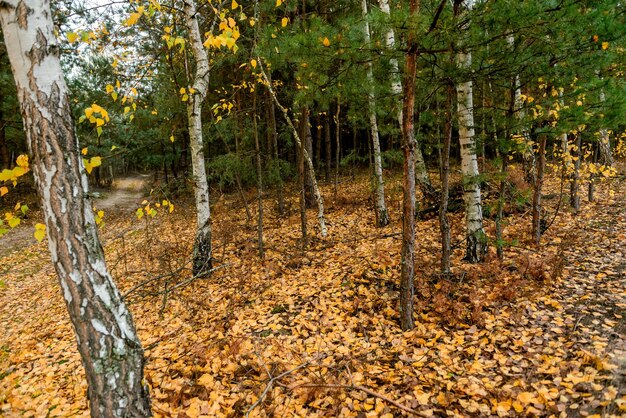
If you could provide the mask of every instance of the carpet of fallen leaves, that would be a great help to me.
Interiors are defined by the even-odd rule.
[[[289,201],[290,213],[278,218],[273,195],[265,198],[265,261],[257,258],[255,222],[247,223],[239,196],[221,196],[213,206],[215,271],[211,277],[189,281],[188,258],[193,235],[193,212],[181,203],[172,215],[138,221],[130,211],[107,211],[102,235],[110,268],[133,313],[148,360],[145,379],[150,386],[155,416],[200,417],[274,416],[287,417],[502,416],[623,416],[626,412],[625,380],[626,356],[624,316],[626,312],[626,189],[622,178],[599,184],[594,204],[584,200],[577,216],[563,203],[539,250],[529,245],[529,214],[523,212],[507,217],[504,234],[508,245],[503,264],[491,254],[486,264],[470,265],[462,262],[462,213],[453,214],[454,276],[438,278],[439,228],[436,218],[417,223],[417,298],[416,329],[405,333],[399,329],[397,307],[399,274],[401,189],[397,176],[387,182],[392,226],[375,229],[367,178],[342,183],[334,199],[331,184],[324,187],[330,236],[324,240],[318,238],[313,210],[309,213],[311,237],[304,253],[301,249],[297,200]],[[72,331],[45,244],[36,244],[2,255],[0,262],[0,416],[88,416],[85,381]],[[558,197],[545,200],[549,217],[555,213]],[[493,237],[493,220],[486,220],[487,232]],[[552,179],[548,189],[558,191],[558,181]]]

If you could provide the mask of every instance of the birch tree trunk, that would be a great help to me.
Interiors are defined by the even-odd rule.
[[[88,184],[73,123],[67,87],[64,80],[59,57],[60,49],[55,37],[49,2],[45,0],[13,0],[0,2],[0,21],[15,81],[29,149],[33,159],[32,168],[38,191],[41,197],[51,255],[76,336],[88,383],[88,396],[92,417],[145,417],[151,415],[148,391],[142,384],[144,360],[143,353],[131,316],[107,269],[90,202],[85,198],[88,194]]]
[[[192,86],[195,92],[189,95],[187,107],[192,166],[192,171],[194,179],[194,189],[197,217],[196,233],[193,251],[193,275],[199,275],[204,274],[212,268],[212,237],[209,198],[209,192],[204,157],[201,110],[208,88],[210,70],[208,57],[203,45],[198,23],[195,0],[184,0],[185,23],[189,32],[189,39],[195,61],[195,69]]]
[[[481,202],[481,191],[478,177],[479,173],[476,152],[476,144],[474,126],[473,103],[473,91],[472,80],[457,84],[457,109],[459,124],[459,137],[461,152],[461,160],[463,178],[464,196],[466,211],[466,225],[467,243],[465,259],[473,263],[482,261],[487,250],[487,241],[483,226],[483,222]],[[471,53],[460,52],[457,56],[458,65],[462,68],[469,68],[471,64]],[[473,8],[473,0],[467,0],[466,5],[469,11]]]
[[[421,151],[421,147],[416,138],[415,157],[415,165],[416,179],[422,188],[426,187],[429,189],[431,184],[423,155]],[[399,68],[397,59],[391,57],[389,62],[391,69],[391,82],[392,92],[394,95],[401,96],[402,92],[402,86],[399,74]],[[392,28],[389,28],[386,35],[386,45],[389,50],[395,50],[395,34]],[[388,0],[378,0],[381,11],[390,16],[390,9]],[[403,125],[403,110],[400,106],[397,111],[396,118],[401,129]]]
[[[608,129],[604,128],[600,130],[599,151],[600,160],[603,164],[609,167],[613,166],[614,162],[611,150],[609,134]],[[600,92],[600,100],[603,105],[606,100],[606,98],[603,88]]]
[[[373,71],[371,61],[368,61],[366,65],[366,74],[368,82],[368,108],[370,127],[374,158],[375,196],[377,226],[382,227],[389,224],[389,218],[385,200],[384,183],[382,169],[382,161],[379,136],[378,125],[376,113],[376,100],[374,95],[371,90],[374,86],[374,82]],[[361,3],[364,20],[364,34],[365,44],[369,45],[371,40],[369,24],[367,18],[368,11],[367,6],[367,0],[362,0]]]

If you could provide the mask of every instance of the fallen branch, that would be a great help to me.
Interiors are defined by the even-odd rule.
[[[266,370],[270,379],[267,385],[259,397],[250,407],[245,414],[246,418],[265,398],[270,389],[271,389],[276,381],[307,366],[313,362],[321,359],[324,356],[319,356],[312,359],[278,375],[273,377],[266,367]]]
[[[356,390],[361,391],[369,395],[380,399],[386,402],[407,413],[417,416],[427,416],[427,415],[406,406],[388,397],[363,386],[357,385],[328,384],[327,384],[303,384],[290,387],[290,390],[294,390],[301,387],[310,388],[332,388],[337,389]]]

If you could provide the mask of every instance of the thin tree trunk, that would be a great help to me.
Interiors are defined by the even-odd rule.
[[[332,145],[331,141],[330,118],[330,106],[324,118],[324,123],[325,145],[325,178],[327,183],[330,183],[331,178],[332,158]]]
[[[305,150],[300,143],[300,146],[296,147],[297,151],[298,178],[299,182],[299,192],[300,214],[301,225],[302,241],[302,248],[304,252],[306,246],[307,232],[306,207],[306,179],[305,161],[304,156]]]
[[[246,215],[246,223],[248,224],[251,222],[252,218],[251,212],[248,205],[244,192],[242,184],[240,175],[238,171],[237,170],[234,174],[235,180],[236,186],[237,184],[237,189],[244,207]]]
[[[590,176],[588,186],[588,202],[594,202],[595,186],[595,179],[598,175],[590,172]],[[593,149],[592,163],[595,165],[598,163],[599,153],[600,144],[599,143],[594,146]]]
[[[255,142],[257,178],[257,190],[258,212],[258,223],[257,227],[258,237],[258,244],[259,256],[262,260],[264,257],[263,232],[263,212],[262,195],[263,191],[262,170],[261,152],[260,148],[257,118],[257,93],[255,89],[253,96],[253,126]]]
[[[201,109],[208,90],[208,83],[210,71],[208,57],[203,45],[198,23],[195,0],[184,0],[184,9],[186,24],[189,34],[189,38],[195,61],[195,72],[193,78],[193,88],[195,92],[189,95],[187,106],[192,165],[192,170],[194,178],[194,188],[197,217],[197,222],[193,254],[193,275],[206,274],[212,268],[212,237],[209,198],[209,191],[206,173],[203,144],[202,129],[202,118]]]
[[[28,147],[33,158],[31,166],[41,199],[51,255],[75,333],[88,384],[88,397],[92,417],[146,417],[151,415],[149,396],[143,381],[144,356],[131,315],[124,303],[107,268],[88,196],[88,181],[82,162],[69,102],[69,93],[64,80],[49,2],[45,0],[11,0],[0,3],[0,22],[16,84]]]
[[[374,87],[374,80],[371,60],[366,63],[366,74],[368,85],[368,110],[370,126],[371,142],[373,150],[374,182],[377,226],[382,227],[389,224],[389,216],[385,201],[385,196],[382,166],[382,160],[376,111],[376,100],[374,95],[371,91]],[[367,7],[367,0],[362,0],[361,3],[364,20],[364,34],[365,44],[369,45],[371,41],[369,23],[367,19],[368,12]]]
[[[415,153],[415,165],[416,179],[420,186],[424,195],[431,191],[431,184],[427,169],[419,141],[415,138],[416,142]],[[397,59],[392,57],[389,61],[391,69],[391,81],[392,93],[397,96],[402,96],[402,85],[400,77],[400,73]],[[395,50],[395,33],[390,27],[386,34],[386,45],[389,50]],[[388,0],[378,0],[381,11],[390,16],[390,9]],[[403,108],[400,106],[397,110],[396,116],[400,129],[403,129]]]
[[[334,198],[337,199],[338,186],[338,182],[340,161],[341,143],[341,138],[340,115],[341,107],[339,99],[337,101],[337,108],[336,113],[334,118],[336,127],[335,136],[336,147],[335,154],[335,170],[334,193]]]
[[[3,115],[0,109],[0,169],[6,169],[10,168],[10,160],[6,138],[6,125],[3,119]]]
[[[313,152],[311,128],[310,123],[309,110],[306,106],[302,108],[301,119],[301,137],[304,141],[303,143],[306,152],[311,159],[313,158]],[[307,207],[312,207],[315,203],[315,196],[313,192],[313,177],[309,171],[305,170],[304,176],[305,184],[305,200]]]
[[[580,204],[580,171],[582,156],[582,136],[580,132],[576,134],[576,142],[574,152],[574,170],[572,174],[572,180],[570,188],[570,203],[575,213],[579,212]]]
[[[315,153],[315,158],[317,172],[321,171],[322,163],[322,159],[321,152],[322,154],[322,149],[321,145],[323,140],[322,137],[322,127],[320,119],[319,121],[320,116],[315,118],[316,124],[316,130]]]
[[[318,221],[320,228],[320,235],[325,238],[328,233],[324,216],[324,212],[323,199],[316,180],[314,167],[309,154],[304,148],[302,151],[304,161],[312,180],[313,191],[318,205]],[[283,114],[293,134],[297,146],[302,148],[303,145],[299,135],[288,113],[287,109],[282,106],[278,100],[272,85],[263,67],[260,57],[257,56],[257,60],[259,64],[259,68],[265,82],[266,87],[269,91],[275,104]]]
[[[462,168],[465,206],[466,210],[466,225],[467,243],[465,259],[473,263],[482,261],[487,251],[487,241],[483,226],[481,199],[481,191],[479,181],[479,173],[476,154],[476,144],[474,128],[473,103],[473,94],[472,81],[466,81],[457,85],[457,103],[459,126],[459,137],[461,152]],[[456,56],[458,64],[461,68],[467,68],[471,66],[471,53],[460,53]],[[473,0],[469,0],[466,8],[471,9],[473,5]]]
[[[600,131],[599,149],[600,161],[605,165],[611,167],[614,163],[613,157],[611,152],[611,148],[609,134],[607,129],[603,127]],[[603,88],[600,92],[600,100],[603,104],[606,100],[605,94]]]
[[[403,170],[403,225],[401,261],[400,296],[400,322],[402,330],[409,330],[414,328],[414,276],[415,244],[415,152],[416,144],[414,130],[415,79],[417,56],[417,46],[415,28],[408,31],[407,42],[408,48],[404,71],[403,96],[403,115],[402,126],[404,159]],[[419,11],[420,0],[409,0],[409,17],[415,19]]]
[[[441,184],[442,182],[440,213],[439,212],[442,243],[441,272],[445,275],[450,275],[451,271],[451,264],[450,260],[451,252],[451,235],[449,219],[447,214],[449,197],[450,150],[452,133],[452,121],[454,86],[449,84],[446,90],[445,115],[443,146],[441,152]]]
[[[540,243],[540,239],[543,232],[542,229],[541,215],[542,211],[542,204],[541,200],[542,190],[544,180],[545,162],[546,157],[545,154],[547,138],[547,134],[541,134],[539,140],[539,146],[537,168],[537,177],[533,196],[532,215],[532,234],[534,243],[538,246]]]
[[[268,129],[272,138],[273,150],[274,159],[277,165],[278,174],[278,211],[279,215],[283,215],[285,213],[284,188],[280,167],[278,143],[278,135],[276,127],[275,107],[270,93],[268,90],[268,108],[269,114],[268,125]]]

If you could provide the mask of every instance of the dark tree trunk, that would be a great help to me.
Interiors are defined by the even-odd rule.
[[[453,85],[448,85],[446,92],[444,136],[443,141],[443,146],[441,150],[441,181],[442,185],[441,196],[440,213],[439,213],[442,242],[441,271],[443,275],[449,275],[451,268],[450,258],[451,252],[451,236],[449,220],[447,213],[448,209],[449,193],[450,154],[452,132],[452,125],[453,99],[455,90]]]
[[[81,156],[69,103],[69,97],[59,59],[59,46],[54,35],[49,3],[45,0],[4,1],[0,7],[0,17],[3,33],[12,33],[5,40],[15,79],[28,146],[32,156],[32,168],[37,188],[41,197],[51,254],[66,304],[77,338],[78,346],[88,383],[88,396],[92,417],[145,417],[151,415],[148,392],[142,381],[144,362],[143,351],[131,316],[106,267],[103,251],[88,196],[88,183]]]
[[[538,155],[536,180],[533,197],[532,212],[532,234],[534,243],[538,246],[540,243],[540,239],[543,232],[542,227],[542,208],[541,197],[544,179],[544,175],[546,158],[545,152],[546,148],[547,136],[546,134],[540,134]]]
[[[257,118],[257,93],[255,89],[253,96],[253,110],[252,114],[253,120],[253,126],[255,142],[257,178],[257,191],[258,213],[257,231],[258,233],[258,243],[259,257],[264,259],[263,230],[263,209],[262,198],[263,188],[262,165]]]
[[[330,118],[330,107],[324,118],[324,124],[325,146],[325,178],[327,183],[330,183],[331,176],[332,160],[332,146],[331,141]]]
[[[6,169],[10,168],[10,160],[8,148],[6,140],[6,125],[2,119],[2,115],[0,112],[0,169]]]
[[[308,107],[303,107],[301,118],[301,137],[307,154],[312,158],[313,154],[313,149],[311,129],[310,124],[309,111]],[[307,207],[313,207],[315,204],[315,199],[313,191],[313,181],[309,170],[304,170],[304,178],[305,186],[304,190],[305,196],[305,202]]]
[[[579,210],[580,206],[580,171],[582,156],[582,136],[580,132],[576,134],[576,148],[574,152],[575,157],[574,166],[574,171],[572,175],[572,180],[570,188],[570,204],[576,214]]]
[[[271,136],[271,139],[273,151],[273,155],[278,171],[278,213],[282,216],[285,212],[285,207],[283,185],[282,175],[280,169],[278,142],[278,135],[276,126],[275,107],[271,94],[268,89],[268,131]]]
[[[335,138],[336,145],[335,154],[335,171],[334,192],[334,196],[336,200],[337,194],[339,171],[341,152],[341,135],[340,120],[340,116],[341,106],[338,98],[337,104],[337,108],[335,118],[335,127],[336,125]]]
[[[417,53],[416,35],[415,30],[409,30],[407,44],[408,48],[403,77],[403,115],[402,126],[404,159],[403,170],[403,225],[401,261],[400,296],[400,325],[403,330],[409,330],[414,328],[414,270],[415,248],[415,151],[416,143],[414,133],[414,120],[415,80]],[[410,18],[417,18],[419,6],[419,0],[410,0],[409,7]]]

